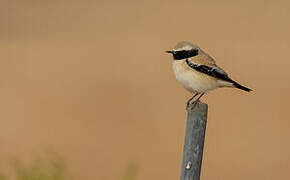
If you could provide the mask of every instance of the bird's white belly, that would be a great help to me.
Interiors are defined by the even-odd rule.
[[[207,75],[194,70],[187,66],[185,61],[181,60],[177,61],[173,61],[173,68],[175,76],[178,82],[186,89],[190,92],[193,93],[205,93],[218,87],[219,85],[218,81],[214,78]]]

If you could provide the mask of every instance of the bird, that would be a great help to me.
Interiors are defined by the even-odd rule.
[[[224,70],[218,66],[213,58],[205,52],[198,46],[191,43],[187,41],[181,41],[171,50],[165,52],[172,54],[173,58],[173,69],[175,77],[180,84],[193,95],[187,102],[187,108],[192,104],[197,104],[202,96],[212,90],[222,87],[232,87],[240,89],[247,92],[253,91],[252,90],[232,80]],[[193,99],[197,96],[196,100]]]

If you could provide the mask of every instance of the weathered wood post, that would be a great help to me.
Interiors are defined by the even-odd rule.
[[[188,113],[185,138],[184,147],[183,159],[181,171],[181,180],[200,180],[201,168],[203,152],[205,135],[206,126],[207,118],[207,114],[208,108],[207,104],[205,104],[201,102],[197,102],[196,107],[192,108],[193,104],[187,108]]]

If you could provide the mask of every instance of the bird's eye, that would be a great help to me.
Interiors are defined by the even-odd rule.
[[[194,56],[198,54],[199,50],[197,49],[192,49],[191,52],[191,54],[195,55]]]
[[[173,51],[173,55],[175,60],[180,60],[190,58],[195,56],[198,55],[198,51],[197,49],[193,49],[191,50],[185,50]]]

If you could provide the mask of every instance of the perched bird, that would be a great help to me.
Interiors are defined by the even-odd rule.
[[[186,41],[181,41],[173,49],[165,52],[173,54],[173,68],[175,76],[178,82],[187,90],[194,95],[188,100],[187,105],[188,106],[190,105],[192,100],[198,95],[201,95],[194,102],[198,102],[203,95],[208,92],[217,88],[222,87],[234,87],[248,92],[252,90],[243,86],[229,78],[226,72],[221,68],[217,66],[213,58],[204,52],[201,48]]]

